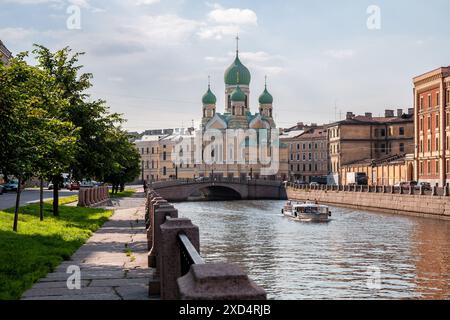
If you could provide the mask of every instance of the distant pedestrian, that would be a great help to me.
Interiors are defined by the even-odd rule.
[[[143,186],[145,194],[146,193],[148,189],[148,185],[146,180],[144,180]]]

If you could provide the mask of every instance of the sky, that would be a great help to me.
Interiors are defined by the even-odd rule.
[[[32,49],[33,43],[43,44],[54,51],[69,45],[73,50],[87,53],[81,60],[85,72],[93,73],[92,99],[105,99],[112,111],[120,113],[128,120],[124,127],[131,131],[188,126],[199,123],[202,113],[201,97],[207,90],[208,76],[211,76],[211,88],[218,98],[217,112],[224,112],[224,72],[234,59],[237,33],[240,38],[239,44],[241,61],[249,68],[252,75],[250,104],[253,112],[258,111],[258,98],[264,88],[264,76],[268,76],[268,88],[274,97],[274,114],[278,127],[290,127],[299,122],[329,123],[342,118],[348,110],[358,114],[371,111],[374,115],[383,115],[385,109],[412,108],[412,78],[428,71],[450,64],[450,2],[446,0],[321,0],[317,1],[289,0],[278,1],[262,0],[213,0],[209,1],[195,0],[0,0],[0,39],[14,54]]]

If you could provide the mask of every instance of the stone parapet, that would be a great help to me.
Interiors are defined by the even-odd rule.
[[[289,199],[304,201],[316,201],[326,204],[388,213],[450,220],[450,200],[448,196],[412,194],[410,190],[400,193],[393,193],[394,188],[390,187],[384,188],[390,191],[386,193],[378,192],[356,192],[351,188],[352,191],[334,191],[312,190],[306,188],[300,189],[292,187],[288,187],[287,192]],[[350,190],[346,187],[345,190]]]

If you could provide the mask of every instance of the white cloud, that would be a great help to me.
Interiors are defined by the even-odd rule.
[[[258,18],[256,14],[253,10],[247,9],[232,8],[226,9],[216,4],[213,9],[208,15],[208,19],[214,23],[223,24],[248,25],[257,25]]]
[[[201,24],[196,21],[182,18],[177,15],[171,14],[166,15],[150,16],[145,16],[138,19],[133,23],[128,25],[123,28],[124,34],[120,34],[121,38],[159,45],[159,46],[170,45],[177,45],[190,38],[191,36]]]
[[[0,29],[0,34],[4,39],[8,39],[10,41],[18,41],[23,40],[35,34],[35,31],[30,29],[18,28],[2,28],[4,29]]]
[[[205,26],[200,29],[197,33],[200,38],[203,39],[214,39],[219,40],[223,39],[224,36],[229,36],[233,35],[234,36],[239,33],[241,29],[237,26],[231,25],[222,25],[220,26]]]
[[[356,54],[354,50],[344,49],[335,50],[333,49],[334,50],[329,50],[323,53],[327,56],[331,58],[340,60],[345,59],[349,59],[353,57]]]
[[[134,4],[138,6],[143,5],[150,5],[155,4],[160,2],[160,0],[133,0]]]

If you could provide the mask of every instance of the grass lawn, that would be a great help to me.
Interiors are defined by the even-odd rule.
[[[76,250],[89,239],[92,234],[108,220],[113,212],[102,209],[83,208],[64,206],[60,206],[60,217],[56,218],[52,216],[52,210],[51,203],[47,202],[44,205],[45,222],[39,222],[39,204],[33,204],[21,208],[19,216],[18,233],[12,231],[14,213],[11,209],[0,212],[0,300],[6,300],[17,299],[38,280],[54,270],[62,262],[69,259]],[[61,203],[69,203],[74,201],[74,197],[61,198]]]
[[[113,198],[118,198],[129,197],[136,193],[136,190],[134,189],[125,189],[125,191],[117,193],[118,194],[112,194],[110,190],[110,197]]]

